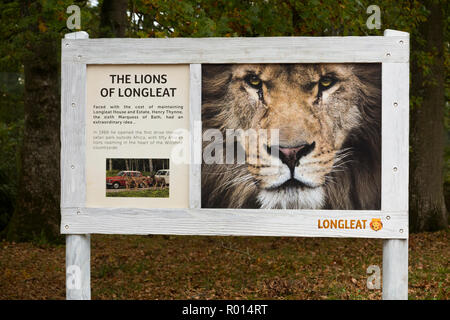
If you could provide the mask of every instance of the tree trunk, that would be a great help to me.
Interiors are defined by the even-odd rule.
[[[149,159],[149,172],[153,172],[153,160],[151,159]]]
[[[62,241],[63,237],[60,234],[60,115],[59,72],[58,54],[60,50],[57,39],[49,33],[40,33],[36,25],[31,25],[30,29],[36,38],[29,42],[24,60],[25,85],[24,102],[24,108],[25,118],[23,140],[21,151],[21,172],[19,178],[18,196],[15,211],[8,226],[6,235],[9,240],[20,241],[36,240],[41,241]],[[24,15],[28,15],[26,9],[24,4]]]
[[[104,0],[101,7],[100,35],[100,37],[125,37],[128,23],[127,11],[128,7],[128,0]]]
[[[412,95],[424,99],[418,104],[414,105],[411,111],[411,134],[410,138],[412,147],[410,173],[410,230],[414,232],[425,231],[434,231],[447,227],[447,212],[445,204],[443,188],[444,180],[444,157],[445,135],[444,123],[445,95],[445,70],[443,53],[444,49],[444,17],[442,7],[439,2],[427,0],[425,5],[430,12],[428,19],[419,27],[419,37],[426,41],[426,48],[420,45],[417,40],[413,42],[414,49],[422,50],[429,55],[433,55],[433,62],[430,66],[430,71],[428,75],[424,74],[415,58],[416,63],[412,64]]]

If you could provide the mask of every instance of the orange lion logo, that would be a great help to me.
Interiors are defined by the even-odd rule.
[[[370,221],[370,226],[372,230],[377,231],[381,230],[383,226],[383,225],[380,218],[373,218],[371,222]]]

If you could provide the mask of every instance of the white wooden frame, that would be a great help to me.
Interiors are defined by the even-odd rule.
[[[86,32],[69,33],[62,41],[61,152],[61,233],[67,234],[68,266],[76,262],[80,255],[70,255],[81,248],[84,256],[89,249],[89,233],[121,234],[174,234],[276,236],[351,237],[398,239],[386,241],[384,247],[384,286],[391,286],[391,290],[384,290],[383,298],[407,298],[408,185],[409,119],[409,33],[387,30],[384,37],[311,37],[172,39],[89,39]],[[190,168],[190,209],[86,208],[86,201],[85,152],[86,68],[90,64],[190,64],[190,92],[191,158],[201,159],[201,129],[193,125],[201,119],[201,63],[324,63],[382,63],[382,194],[381,211],[301,210],[262,210],[200,209],[200,189],[201,170],[199,161],[192,161]],[[317,218],[367,219],[381,218],[384,225],[382,231],[317,229]],[[84,282],[81,289],[68,289],[67,298],[90,298],[90,288]],[[84,275],[88,272],[80,267]]]

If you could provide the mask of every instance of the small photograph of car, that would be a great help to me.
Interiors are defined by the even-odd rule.
[[[170,173],[169,169],[163,169],[157,171],[154,177],[156,186],[157,185],[161,185],[165,186],[170,184]]]
[[[157,198],[170,198],[170,188],[169,184],[170,166],[170,162],[168,158],[105,158],[105,176],[106,180],[105,193],[105,197],[125,197],[138,198],[142,197]]]
[[[129,187],[132,188],[137,188],[135,187],[141,188],[148,187],[152,185],[153,179],[150,177],[143,176],[143,174],[139,171],[120,171],[116,176],[106,177],[106,188],[111,188],[116,189]]]

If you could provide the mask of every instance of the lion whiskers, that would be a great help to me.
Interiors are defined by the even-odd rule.
[[[345,148],[336,152],[335,156],[335,160],[333,165],[332,167],[332,171],[335,172],[344,171],[346,167],[346,164],[354,162],[354,160],[350,159],[346,159],[352,155],[353,155],[353,151],[352,148]],[[343,169],[344,170],[339,170],[339,169]]]

